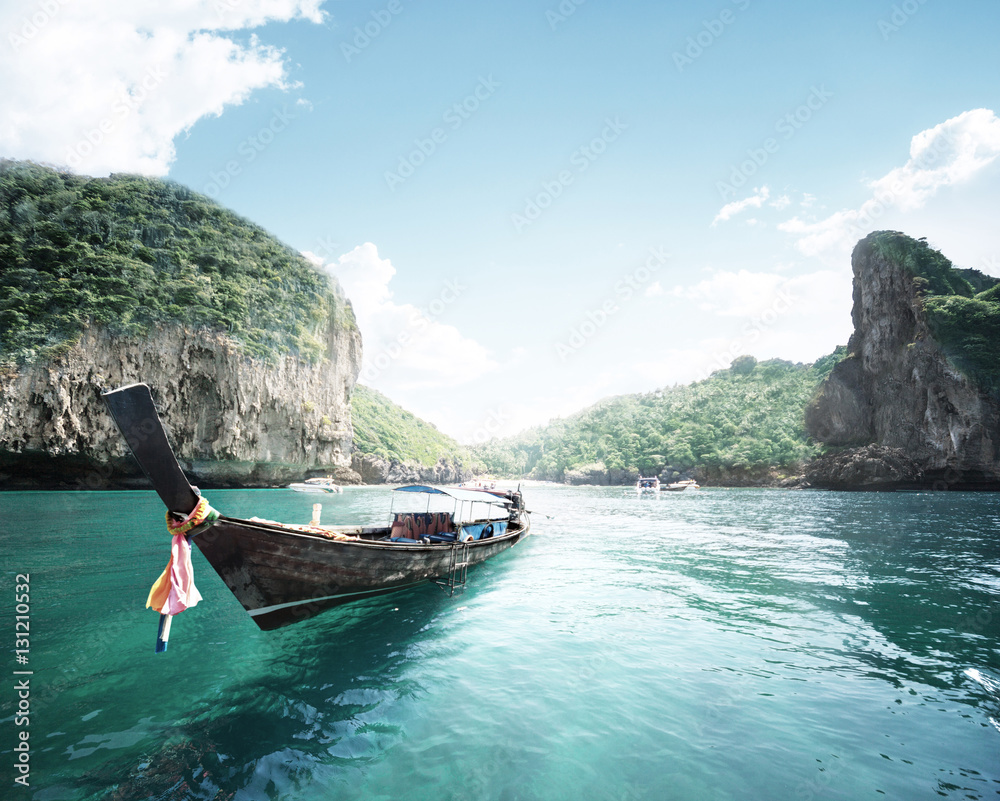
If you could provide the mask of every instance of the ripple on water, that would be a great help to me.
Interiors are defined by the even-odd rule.
[[[162,567],[164,542],[148,533],[163,514],[151,495],[52,495],[53,523],[33,539],[30,553],[2,532],[0,546],[32,571],[35,680],[53,690],[38,697],[35,799],[313,799],[342,798],[699,799],[995,797],[1000,785],[996,756],[1000,733],[1000,549],[994,532],[1000,517],[996,496],[956,493],[883,495],[710,489],[642,502],[613,488],[529,487],[530,499],[537,535],[470,573],[470,587],[453,600],[432,586],[356,604],[278,632],[259,633],[199,555],[196,567],[205,602],[176,621],[168,655],[150,653],[156,617],[141,609],[149,584]],[[235,514],[259,513],[272,505],[276,516],[308,518],[310,502],[279,491],[213,493]],[[385,490],[365,489],[341,495],[326,513],[367,521],[384,513]],[[33,520],[38,496],[7,493],[8,518]]]

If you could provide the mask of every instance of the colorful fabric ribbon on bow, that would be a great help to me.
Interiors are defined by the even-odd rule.
[[[219,513],[210,506],[205,498],[201,498],[193,511],[184,520],[176,521],[168,511],[166,516],[167,526],[173,537],[170,559],[166,568],[153,585],[148,596],[146,606],[167,615],[174,615],[196,605],[202,598],[194,583],[189,536],[199,533],[207,528],[218,519]]]

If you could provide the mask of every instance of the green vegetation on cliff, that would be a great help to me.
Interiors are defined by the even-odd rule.
[[[370,454],[405,463],[417,462],[421,465],[431,467],[444,457],[449,463],[471,464],[471,457],[467,450],[453,439],[442,433],[434,426],[398,406],[379,392],[361,385],[356,385],[351,400],[355,447],[363,454]]]
[[[176,322],[189,327],[207,327],[229,333],[249,355],[268,359],[292,351],[313,362],[326,353],[325,335],[331,321],[340,328],[355,328],[353,313],[334,282],[296,252],[259,227],[185,187],[161,180],[131,175],[92,178],[73,175],[26,162],[0,161],[0,363],[26,363],[49,358],[73,343],[88,324],[98,324],[121,336],[144,336],[160,323]]]
[[[957,270],[949,260],[922,240],[915,240],[899,232],[884,231],[873,236],[874,246],[884,257],[895,260],[913,274],[922,295],[924,312],[933,336],[953,365],[971,378],[982,388],[995,393],[1000,391],[1000,279],[969,269]]]
[[[665,469],[716,474],[727,471],[748,473],[766,468],[794,468],[819,453],[804,430],[803,411],[819,384],[844,354],[843,348],[809,366],[778,360],[758,362],[750,355],[737,358],[730,368],[713,373],[708,379],[689,385],[662,389],[651,393],[609,398],[569,418],[476,448],[473,453],[492,472],[501,475],[529,475],[533,478],[561,481],[572,471],[596,472],[606,471],[612,484],[624,481],[636,473],[656,474]]]
[[[996,393],[1000,392],[1000,298],[994,293],[984,292],[972,298],[959,296],[929,297],[924,299],[925,310],[933,333],[952,363],[984,389]]]

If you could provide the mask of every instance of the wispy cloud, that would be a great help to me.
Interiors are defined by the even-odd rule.
[[[797,216],[780,224],[778,229],[797,236],[797,248],[807,256],[829,255],[838,260],[852,248],[857,239],[867,234],[889,208],[906,213],[920,208],[941,189],[968,181],[994,162],[1000,154],[1000,120],[992,110],[976,109],[965,112],[912,137],[908,162],[868,184],[872,195],[856,209],[843,209],[823,219],[810,221]]]
[[[470,288],[457,279],[432,288],[420,305],[397,302],[389,285],[397,271],[389,259],[381,258],[374,243],[364,243],[323,267],[337,278],[351,302],[364,340],[364,362],[359,376],[362,382],[386,392],[393,398],[405,398],[416,389],[456,387],[475,381],[500,367],[483,345],[440,320],[448,310],[463,301],[463,293]],[[323,260],[310,253],[304,253],[313,263],[322,264]]]
[[[716,271],[708,278],[690,286],[675,286],[671,293],[675,297],[694,302],[703,311],[725,317],[745,317],[757,313],[771,303],[779,291],[789,283],[788,277],[772,273],[761,273],[742,269],[738,271]]]
[[[747,198],[726,204],[718,213],[712,223],[714,227],[717,223],[727,221],[733,217],[749,208],[761,208],[770,196],[770,191],[767,185],[754,189],[754,194]]]
[[[167,5],[111,0],[102,3],[10,2],[0,7],[0,73],[6,77],[0,97],[0,151],[6,156],[63,165],[79,172],[101,175],[114,171],[131,171],[154,175],[165,175],[175,157],[174,139],[205,116],[220,115],[227,106],[243,103],[253,91],[266,87],[287,87],[283,52],[260,41],[255,35],[230,38],[225,32],[251,30],[267,23],[303,19],[318,23],[323,20],[322,0],[195,0]]]
[[[648,298],[661,296],[665,294],[665,291],[659,281],[655,281],[644,290],[643,295]]]

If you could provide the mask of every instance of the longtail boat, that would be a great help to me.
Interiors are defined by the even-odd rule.
[[[418,493],[427,496],[427,512],[391,512],[385,526],[333,526],[285,524],[256,518],[240,519],[223,515],[190,531],[190,540],[196,545],[261,630],[271,630],[304,620],[339,605],[437,580],[449,593],[465,583],[468,568],[514,546],[530,532],[530,518],[520,491],[471,489],[415,485],[397,488],[399,493]],[[187,480],[167,439],[148,385],[134,384],[101,394],[136,460],[174,519],[187,520],[203,502],[199,490]],[[453,511],[430,511],[431,500],[453,502]]]

